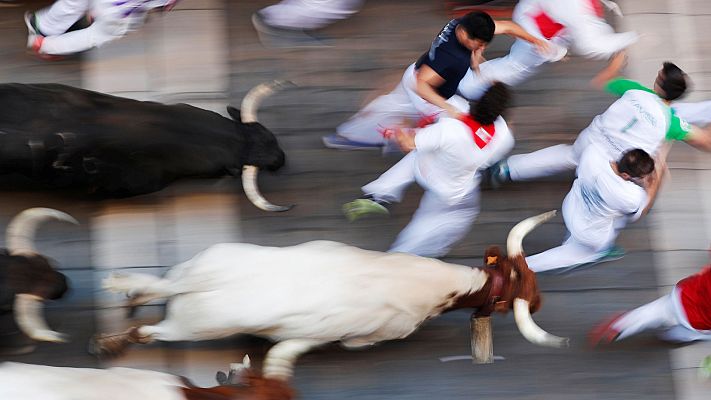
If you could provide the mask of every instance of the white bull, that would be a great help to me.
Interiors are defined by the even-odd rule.
[[[287,383],[261,377],[250,371],[249,358],[245,356],[243,363],[230,364],[229,377],[220,371],[217,375],[220,386],[209,388],[202,388],[195,386],[185,377],[155,371],[127,368],[116,368],[104,369],[57,367],[16,363],[0,363],[0,399],[5,400],[179,400],[288,400],[294,398],[294,392]]]
[[[163,279],[143,274],[112,275],[103,283],[106,290],[125,293],[132,298],[131,305],[142,304],[153,299],[169,298],[166,319],[155,325],[137,327],[119,334],[97,336],[92,347],[97,354],[113,354],[121,352],[130,343],[147,343],[153,341],[193,341],[215,339],[241,333],[264,336],[278,342],[268,352],[264,365],[265,377],[290,378],[297,357],[315,347],[330,342],[339,342],[348,347],[364,346],[387,340],[405,338],[427,320],[449,310],[467,307],[481,308],[496,304],[498,309],[513,307],[517,323],[523,335],[534,343],[559,347],[567,344],[567,340],[547,334],[533,322],[528,308],[537,308],[539,297],[534,274],[526,267],[520,242],[526,233],[555,213],[550,212],[524,221],[512,229],[508,242],[508,257],[498,260],[496,268],[474,268],[406,254],[369,251],[334,242],[318,241],[285,248],[264,247],[250,244],[220,244],[213,246],[186,262],[173,267]]]

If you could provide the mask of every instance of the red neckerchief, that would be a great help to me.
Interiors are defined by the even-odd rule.
[[[464,115],[457,118],[459,120],[467,125],[471,131],[471,133],[476,145],[482,150],[493,138],[495,134],[495,128],[494,124],[486,125],[485,126],[476,121],[468,115]]]

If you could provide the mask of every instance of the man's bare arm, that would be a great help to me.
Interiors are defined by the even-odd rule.
[[[690,132],[684,140],[688,144],[700,150],[707,152],[711,152],[711,125],[707,125],[706,127],[702,128],[692,125]]]
[[[624,50],[615,54],[610,60],[607,66],[602,70],[591,80],[590,85],[596,89],[603,90],[607,82],[621,75],[621,70],[627,65],[627,56]]]
[[[454,117],[458,115],[459,111],[449,103],[435,90],[446,81],[428,65],[422,64],[417,72],[417,84],[416,91],[419,96],[430,103],[445,110],[449,114]]]

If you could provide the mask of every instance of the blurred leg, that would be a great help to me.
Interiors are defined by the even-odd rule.
[[[621,340],[646,330],[664,327],[669,327],[677,325],[680,323],[677,318],[674,309],[671,294],[662,297],[650,303],[646,304],[624,314],[615,321],[610,327],[620,333],[616,340]]]
[[[463,238],[469,232],[472,223],[479,212],[479,189],[477,187],[461,200],[455,204],[450,205],[444,202],[433,193],[429,191],[425,192],[419,206],[408,225],[400,233],[388,252],[400,252],[432,257],[438,257],[446,255],[454,244]]]
[[[98,19],[90,26],[84,29],[63,34],[56,36],[49,36],[45,38],[39,51],[44,54],[61,55],[73,54],[94,48],[121,37],[128,31],[128,20],[114,19],[105,18],[107,19]]]
[[[400,202],[406,188],[415,181],[415,163],[417,154],[416,151],[412,151],[403,158],[374,181],[362,187],[364,193],[372,196],[378,200],[384,200],[390,202]]]
[[[572,145],[565,145],[561,144],[545,148],[531,153],[510,156],[506,161],[508,165],[510,177],[512,181],[524,181],[549,176],[568,171],[573,170],[577,167],[578,161]]]
[[[37,26],[43,36],[52,36],[64,33],[84,15],[89,11],[90,5],[90,0],[57,0],[49,7],[40,10],[35,13],[37,20]]]
[[[603,249],[588,246],[578,242],[571,237],[566,240],[563,245],[548,250],[538,254],[526,257],[526,261],[530,269],[535,272],[542,272],[571,266],[584,263],[592,262],[598,259],[604,254]]]

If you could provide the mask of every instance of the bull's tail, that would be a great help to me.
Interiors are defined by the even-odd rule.
[[[142,273],[113,273],[102,282],[103,289],[116,293],[125,293],[131,300],[129,305],[133,306],[147,303],[152,300],[167,298],[180,293],[173,281]]]

